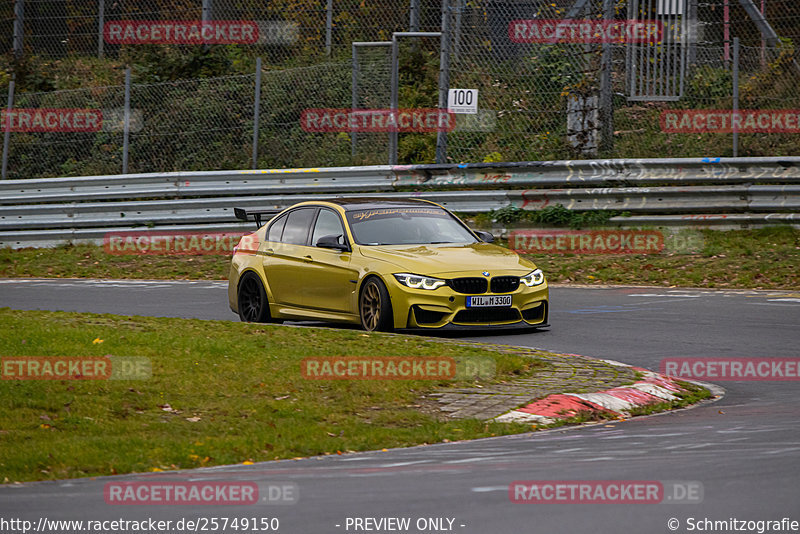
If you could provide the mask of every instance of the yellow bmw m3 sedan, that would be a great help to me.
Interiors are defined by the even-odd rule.
[[[302,202],[282,211],[234,209],[238,219],[255,221],[259,230],[242,238],[234,251],[230,268],[228,292],[230,308],[245,322],[276,322],[306,320],[359,324],[368,331],[510,328],[535,328],[548,326],[548,286],[544,275],[536,265],[507,249],[490,243],[495,239],[490,233],[473,230],[442,206],[421,199],[342,198],[333,200]],[[265,216],[272,217],[262,225]]]

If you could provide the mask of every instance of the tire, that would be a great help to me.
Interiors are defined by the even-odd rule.
[[[394,321],[390,298],[387,290],[383,282],[379,279],[375,277],[371,277],[364,282],[359,297],[359,311],[362,327],[367,331],[380,331],[387,332],[392,330]]]
[[[237,300],[238,312],[241,321],[248,322],[266,323],[271,321],[268,302],[265,290],[258,276],[252,272],[247,272],[242,277],[239,283]]]

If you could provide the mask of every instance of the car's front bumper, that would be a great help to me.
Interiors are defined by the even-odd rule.
[[[410,289],[393,279],[386,282],[391,298],[394,317],[394,329],[423,330],[455,330],[484,329],[535,328],[548,326],[549,302],[549,290],[546,282],[539,286],[529,287],[522,285],[512,292],[506,293],[486,293],[479,296],[500,295],[511,295],[512,303],[510,307],[467,308],[466,303],[467,297],[474,296],[458,292],[447,286],[434,290]]]

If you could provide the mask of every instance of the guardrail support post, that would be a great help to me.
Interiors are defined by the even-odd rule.
[[[254,102],[253,136],[252,139],[252,169],[256,169],[258,165],[258,148],[259,130],[260,108],[261,91],[262,71],[262,64],[261,57],[257,57],[256,62],[255,91]]]
[[[734,37],[733,42],[733,101],[732,105],[733,111],[733,115],[736,116],[739,110],[739,63],[740,45],[738,37]],[[738,129],[734,125],[733,134],[733,157],[738,157],[738,150],[739,134]]]
[[[124,106],[123,142],[123,151],[122,174],[128,174],[129,145],[130,123],[130,103],[131,81],[131,68],[127,66],[125,73]]]
[[[9,116],[13,108],[14,100],[15,81],[12,79],[10,82],[8,91],[7,112],[5,123],[6,127],[4,132],[4,136],[2,158],[2,179],[7,179],[7,172],[8,156],[10,148],[10,139]]]

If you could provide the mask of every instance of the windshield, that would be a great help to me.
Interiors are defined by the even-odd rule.
[[[382,208],[348,211],[346,215],[356,242],[362,245],[394,245],[448,243],[474,243],[478,241],[461,222],[444,210],[433,207],[400,207],[398,208]]]

